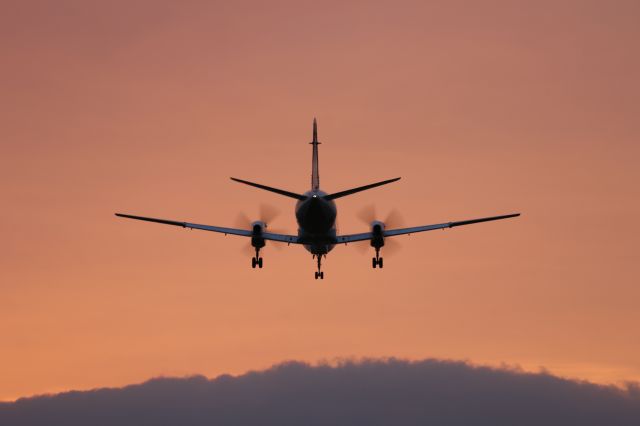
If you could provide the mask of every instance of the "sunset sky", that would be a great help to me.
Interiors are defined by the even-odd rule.
[[[315,362],[344,358],[381,357],[454,359],[495,366],[503,364],[601,383],[640,381],[640,50],[639,1],[361,1],[236,1],[5,1],[0,16],[0,195],[0,402],[36,394],[136,383],[158,376],[238,374],[288,360]],[[336,247],[324,262],[325,280],[315,281],[312,256],[299,246],[265,249],[263,270],[251,269],[246,239],[115,218],[114,211],[231,227],[240,211],[255,219],[261,201],[277,206],[282,212],[273,226],[295,234],[294,200],[231,182],[230,175],[302,193],[310,187],[312,117],[319,122],[321,187],[330,192],[400,176],[400,182],[337,200],[340,233],[363,232],[368,228],[356,218],[361,206],[374,203],[382,217],[394,207],[401,211],[407,227],[521,211],[521,218],[400,237],[401,251],[385,258],[384,270],[372,269],[370,258],[351,246]]]

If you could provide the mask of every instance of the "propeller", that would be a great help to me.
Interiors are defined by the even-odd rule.
[[[384,220],[380,220],[382,222],[385,224],[385,228],[391,229],[404,226],[404,221],[400,212],[396,209],[391,209]],[[375,205],[371,204],[364,207],[358,212],[358,218],[369,226],[370,226],[372,222],[378,220]]]
[[[283,233],[283,232],[273,228],[270,226],[273,220],[274,220],[280,215],[280,210],[276,207],[272,205],[264,203],[260,203],[258,211],[258,221],[263,222],[265,226],[264,232]],[[246,229],[251,230],[253,222],[245,212],[239,212],[235,221],[235,227],[242,229]],[[250,244],[248,244],[243,247],[243,252],[250,255],[255,255],[255,248]],[[272,246],[281,249],[280,244],[272,244]]]
[[[390,210],[384,220],[377,219],[376,206],[372,204],[364,207],[358,212],[358,218],[370,227],[372,222],[379,220],[384,223],[385,229],[392,229],[402,227],[404,223],[401,213],[396,209]],[[392,238],[385,238],[384,241],[385,244],[382,249],[386,255],[392,255],[398,252],[402,245]],[[355,244],[356,247],[360,252],[365,253],[369,252],[371,246],[369,241],[363,241],[365,242]]]
[[[239,212],[234,223],[234,227],[241,229],[251,229],[251,221],[247,215],[243,212]]]
[[[258,220],[264,223],[270,232],[275,232],[269,226],[273,220],[274,220],[279,216],[280,212],[277,208],[271,205],[262,202],[259,206]],[[253,221],[243,212],[241,212],[236,216],[235,226],[241,229],[251,229]]]
[[[263,221],[265,224],[269,224],[279,216],[280,212],[275,206],[264,203],[259,204],[259,220]]]

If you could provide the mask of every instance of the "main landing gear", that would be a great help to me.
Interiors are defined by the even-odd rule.
[[[383,268],[383,258],[379,256],[380,248],[378,247],[376,247],[376,255],[373,259],[372,257],[372,268],[374,268],[375,270],[376,267]]]
[[[264,267],[263,266],[263,258],[259,256],[259,248],[256,248],[256,253],[255,257],[252,258],[252,268],[256,268],[257,265],[260,268]]]
[[[320,254],[316,255],[313,256],[316,258],[317,258],[317,265],[318,271],[315,272],[315,279],[322,279],[324,278],[324,274],[322,270],[321,272],[321,263],[322,255]]]

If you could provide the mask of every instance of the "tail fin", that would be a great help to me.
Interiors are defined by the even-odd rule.
[[[319,180],[318,157],[318,146],[320,143],[317,138],[317,122],[314,117],[313,126],[313,140],[309,143],[313,145],[312,162],[311,190],[315,191],[319,190]]]

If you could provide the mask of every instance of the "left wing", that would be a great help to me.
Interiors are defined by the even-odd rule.
[[[169,220],[146,217],[117,213],[115,213],[116,216],[125,218],[164,224],[178,226],[185,228],[209,231],[220,233],[248,237],[252,237],[253,233],[251,230],[232,228],[221,227]],[[296,244],[300,244],[298,236],[272,233],[267,232],[263,232],[259,235],[266,240]]]
[[[433,230],[449,228],[477,223],[505,219],[520,216],[520,213],[490,217],[445,223],[413,227],[388,230],[384,230],[383,235],[384,237],[388,237],[407,234],[429,231]],[[337,236],[337,243],[345,243],[368,240],[374,237],[372,232],[367,232],[365,233]]]

